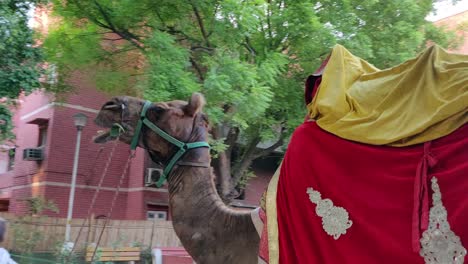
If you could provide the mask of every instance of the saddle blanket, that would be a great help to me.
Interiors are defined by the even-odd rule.
[[[266,202],[267,219],[261,211],[260,217],[268,221],[262,232],[260,258],[263,263],[300,264],[325,264],[348,263],[370,264],[421,263],[463,263],[463,252],[468,246],[468,125],[463,126],[447,136],[421,144],[404,147],[376,146],[345,140],[322,129],[313,121],[307,121],[297,128],[293,135],[281,166],[268,187]],[[458,262],[453,261],[425,262],[424,254],[443,260],[458,258]],[[432,238],[426,241],[428,245],[422,247],[425,236]],[[468,263],[468,257],[464,256],[464,261]],[[425,232],[437,229],[435,233]],[[438,232],[444,235],[438,237]]]

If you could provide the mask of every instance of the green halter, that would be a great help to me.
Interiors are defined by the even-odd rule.
[[[154,124],[148,119],[146,117],[146,113],[152,102],[146,101],[142,109],[140,114],[140,118],[137,124],[134,136],[131,143],[131,150],[135,150],[138,144],[139,139],[141,131],[143,124],[150,128],[152,130],[167,141],[178,147],[179,149],[175,154],[167,165],[166,165],[160,178],[156,183],[156,187],[161,187],[166,180],[167,177],[172,170],[174,166],[185,153],[189,150],[202,147],[206,147],[210,148],[210,145],[206,142],[201,142],[185,143],[178,140],[171,136]]]

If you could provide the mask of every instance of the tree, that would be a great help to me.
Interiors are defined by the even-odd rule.
[[[17,98],[22,91],[26,93],[40,87],[39,78],[41,72],[40,63],[42,59],[40,48],[35,45],[34,34],[32,30],[28,27],[28,11],[33,5],[42,2],[39,0],[24,1],[16,0],[1,0],[0,5],[0,98],[2,98],[0,106],[0,143],[13,138],[12,129],[12,124],[10,108],[12,103],[11,99]]]
[[[424,47],[427,40],[425,33],[429,25],[423,18],[431,11],[433,0],[374,1],[336,0],[313,1],[309,0],[257,0],[249,1],[227,0],[163,0],[159,1],[101,0],[84,1],[74,0],[54,0],[54,11],[63,20],[47,38],[45,45],[49,60],[57,65],[64,81],[73,70],[84,70],[93,65],[92,74],[102,89],[130,92],[128,87],[134,88],[131,92],[154,101],[187,98],[193,91],[201,91],[207,97],[208,105],[206,111],[213,125],[212,143],[216,152],[216,168],[221,197],[226,197],[239,182],[248,175],[250,165],[254,159],[267,155],[284,145],[292,131],[302,120],[305,114],[302,96],[304,79],[321,63],[335,43],[342,43],[353,52],[379,66],[393,65],[413,56]],[[445,40],[447,35],[431,28],[431,36]],[[264,148],[259,148],[259,143],[270,144]]]

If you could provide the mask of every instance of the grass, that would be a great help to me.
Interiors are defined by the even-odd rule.
[[[11,257],[19,264],[41,264],[56,263],[56,257],[51,253],[34,253],[30,254],[18,253],[10,253]]]

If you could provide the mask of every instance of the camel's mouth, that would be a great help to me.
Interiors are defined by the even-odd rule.
[[[93,141],[96,143],[101,144],[105,143],[109,141],[116,140],[120,134],[118,128],[116,131],[116,127],[115,124],[111,124],[110,122],[105,122],[99,118],[96,118],[94,123],[104,129],[97,131],[97,136],[94,136]]]
[[[111,128],[109,128],[105,130],[100,130],[98,131],[96,136],[94,136],[93,140],[94,142],[99,144],[103,144],[109,141],[111,141],[117,139],[117,137],[111,135]]]

